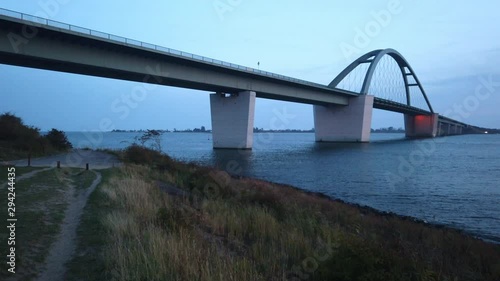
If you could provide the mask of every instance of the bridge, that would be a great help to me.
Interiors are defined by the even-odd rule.
[[[435,113],[424,89],[410,65],[398,51],[390,49],[372,51],[355,60],[328,85],[319,84],[204,57],[101,32],[0,8],[0,63],[4,64],[155,84],[201,90],[212,92],[210,100],[214,148],[239,148],[248,149],[252,148],[255,98],[262,98],[303,103],[313,105],[316,141],[335,142],[369,142],[372,114],[373,108],[404,113],[406,136],[413,138],[433,137],[466,133],[476,128],[469,125]]]

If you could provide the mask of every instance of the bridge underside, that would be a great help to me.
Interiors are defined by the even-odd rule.
[[[0,16],[0,38],[4,38],[0,43],[0,63],[5,64],[101,77],[201,90],[212,92],[236,93],[244,91],[256,91],[257,97],[311,104],[330,104],[347,105],[349,97],[355,94],[317,84],[285,80],[278,77],[262,75],[249,68],[244,67],[236,68],[208,61],[173,54],[158,50],[119,42],[100,37],[47,26],[27,27],[36,31],[36,35],[28,39],[22,37],[26,32],[26,26],[30,26],[30,22]]]
[[[438,131],[437,136],[442,136],[459,135],[469,133],[468,128],[464,126],[458,124],[446,123],[442,123],[440,122],[438,127]],[[474,132],[469,132],[472,133]]]

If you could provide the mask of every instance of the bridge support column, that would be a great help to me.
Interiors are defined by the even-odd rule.
[[[235,94],[224,94],[218,93],[210,95],[213,147],[216,148],[239,149],[251,149],[253,144],[253,133],[254,117],[256,93],[254,92],[246,91]]]
[[[317,142],[369,142],[370,138],[372,116],[374,97],[369,95],[363,95],[358,97],[349,99],[349,106],[332,105],[326,106],[314,105],[314,114],[315,136]]]
[[[444,126],[445,128],[445,124],[441,122],[438,122],[438,136],[442,136],[446,135],[447,131],[447,129],[445,132]]]
[[[405,115],[405,126],[406,136],[411,138],[415,138],[436,137],[437,135],[439,114],[434,114],[430,115],[418,115],[414,116],[410,115]]]

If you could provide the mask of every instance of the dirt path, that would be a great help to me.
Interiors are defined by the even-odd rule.
[[[35,170],[22,175],[18,177],[16,177],[16,182],[33,177],[34,176],[39,173],[49,170],[53,169],[52,167],[48,167],[48,168],[41,169],[39,170]],[[4,183],[0,185],[0,189],[4,188],[7,184],[8,183]]]
[[[38,167],[55,167],[60,160],[61,167],[85,168],[87,162],[90,166],[90,169],[104,169],[119,166],[121,165],[120,161],[113,155],[105,152],[90,150],[75,149],[70,152],[62,154],[31,159],[31,166]],[[5,161],[3,165],[26,166],[28,162],[28,159],[20,159],[22,160]]]
[[[64,280],[64,275],[66,271],[65,263],[70,260],[76,249],[76,233],[84,207],[90,194],[94,191],[96,187],[101,181],[101,175],[99,172],[93,171],[96,176],[96,178],[88,188],[83,190],[77,190],[73,187],[71,187],[66,194],[66,198],[69,204],[67,209],[65,212],[65,217],[61,226],[61,230],[50,250],[44,266],[45,270],[42,272],[37,280],[43,281]]]

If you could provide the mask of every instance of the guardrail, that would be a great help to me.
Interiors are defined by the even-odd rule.
[[[105,39],[130,46],[136,47],[140,47],[172,55],[183,57],[202,62],[239,70],[253,73],[268,77],[270,77],[292,82],[304,84],[319,87],[327,87],[321,84],[264,71],[227,62],[193,54],[144,42],[110,34],[60,22],[14,11],[6,9],[0,8],[0,15],[17,19],[33,23],[36,26],[47,26],[91,36],[102,39]]]

